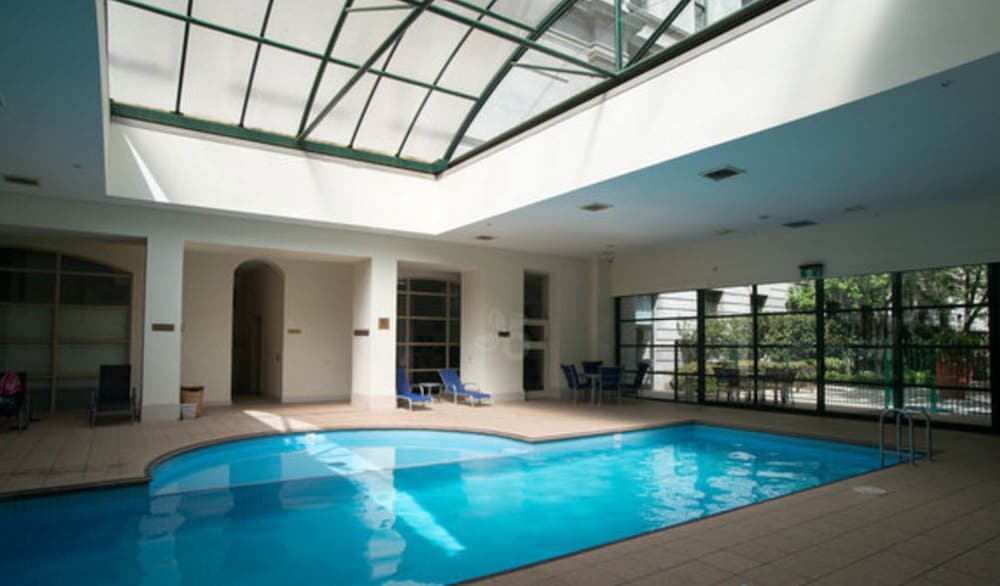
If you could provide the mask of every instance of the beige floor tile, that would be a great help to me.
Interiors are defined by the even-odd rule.
[[[658,573],[665,579],[659,584],[682,584],[690,586],[712,585],[731,576],[733,574],[700,560],[694,560]]]
[[[718,551],[700,558],[702,561],[728,572],[733,573],[744,572],[761,564],[750,558],[728,551]]]

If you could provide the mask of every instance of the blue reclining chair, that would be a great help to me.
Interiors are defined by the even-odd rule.
[[[404,367],[397,367],[396,380],[396,390],[397,402],[404,401],[408,404],[408,409],[412,411],[414,403],[431,407],[433,402],[432,396],[412,393]]]
[[[460,397],[464,398],[471,404],[481,404],[484,402],[488,402],[492,403],[492,395],[481,391],[475,383],[463,383],[454,369],[439,369],[438,372],[444,386],[444,391],[451,394],[456,405]]]

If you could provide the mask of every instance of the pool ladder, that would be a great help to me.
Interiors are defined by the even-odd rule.
[[[913,418],[910,413],[919,415],[923,420],[925,428],[926,446],[926,456],[928,461],[932,461],[933,453],[931,422],[926,409],[922,407],[907,407],[903,408],[887,408],[882,411],[879,418],[879,444],[880,466],[885,467],[885,449],[884,426],[886,418],[893,417],[895,424],[896,439],[895,444],[897,456],[897,460],[901,460],[903,452],[901,420],[905,420],[908,428],[908,442],[909,460],[911,464],[916,465]]]

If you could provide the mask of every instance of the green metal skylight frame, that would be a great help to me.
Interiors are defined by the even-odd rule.
[[[342,0],[322,52],[304,42],[291,43],[272,33],[275,15],[287,5],[280,0],[255,0],[246,4],[262,12],[254,29],[200,17],[198,10],[218,0],[107,0],[112,115],[436,175],[599,95],[788,0],[553,0],[519,3],[508,0]],[[227,121],[192,112],[188,104],[191,83],[207,83],[188,79],[193,62],[194,33],[199,34],[203,61],[207,37],[220,46],[229,43],[221,65],[242,72],[236,61],[249,60],[244,82],[217,85],[233,105]],[[268,96],[260,86],[260,77],[275,73],[261,66],[263,52],[293,56],[302,71],[315,60],[310,88],[302,87],[303,104],[295,127],[261,123],[262,113],[251,124],[252,106],[270,99],[290,112],[287,96]],[[427,47],[441,65],[420,75],[400,71],[399,59],[413,63],[413,43],[436,43],[441,36],[441,47]],[[379,18],[385,29],[361,60],[345,57],[372,39],[352,18]],[[697,31],[690,24],[695,4],[705,11],[715,5],[732,10],[735,2],[742,6]],[[591,29],[600,29],[593,38],[576,38],[576,21],[591,18]],[[172,100],[149,99],[171,84],[165,75],[176,69]],[[417,132],[426,137],[419,148],[434,155],[421,157],[406,152]],[[157,39],[179,39],[179,59],[175,65],[170,56],[177,47],[155,45]],[[149,32],[149,43],[136,28],[142,23],[171,33]],[[455,64],[462,60],[467,76],[456,73]],[[435,116],[448,122],[439,128],[430,124]],[[524,106],[528,102],[542,104],[538,112]],[[142,84],[151,75],[159,76],[155,83]],[[204,100],[206,87],[199,87],[199,99]],[[377,129],[363,137],[364,128]],[[485,55],[482,68],[475,60]],[[467,81],[476,75],[486,81]],[[381,141],[381,149],[369,145]]]

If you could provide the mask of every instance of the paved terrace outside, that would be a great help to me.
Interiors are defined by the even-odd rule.
[[[483,584],[713,584],[750,585],[773,584],[1000,584],[1000,437],[936,430],[934,462],[893,467],[485,579]],[[537,401],[476,408],[440,403],[431,411],[370,413],[339,404],[281,405],[258,404],[208,409],[200,420],[133,425],[108,418],[91,430],[83,413],[48,416],[25,432],[0,431],[0,498],[28,490],[143,478],[147,464],[165,453],[204,442],[250,434],[360,427],[434,428],[497,432],[533,440],[634,429],[688,420],[872,444],[878,440],[875,423],[689,405],[643,402],[598,406]],[[879,497],[854,491],[859,486],[876,486],[888,491]]]

